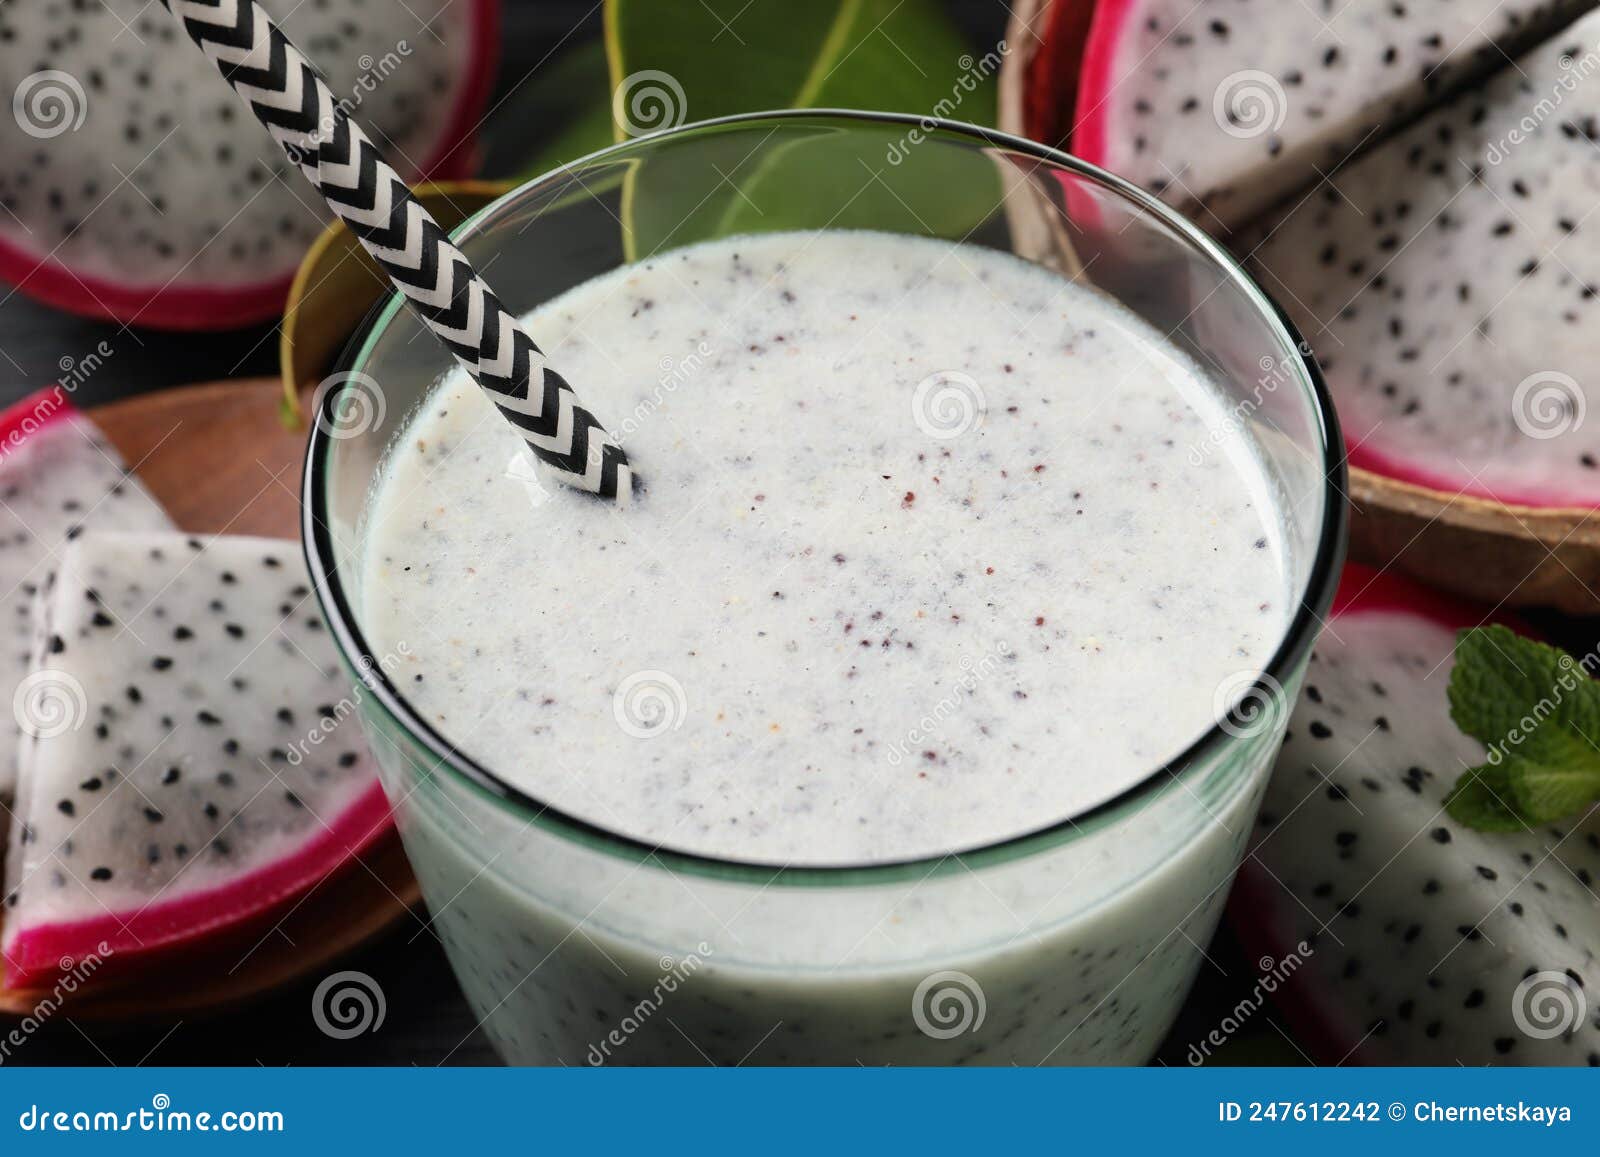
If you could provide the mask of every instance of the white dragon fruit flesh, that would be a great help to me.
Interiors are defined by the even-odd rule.
[[[1443,812],[1443,799],[1463,771],[1484,761],[1484,748],[1454,727],[1446,699],[1456,633],[1481,622],[1483,614],[1407,584],[1353,566],[1346,572],[1339,606],[1313,657],[1230,909],[1234,924],[1253,951],[1295,962],[1288,988],[1279,991],[1294,1028],[1328,1063],[1600,1065],[1600,810],[1574,822],[1517,833],[1483,833],[1463,827]]]
[[[0,91],[13,98],[12,114],[0,118],[0,278],[60,308],[140,325],[178,329],[218,329],[265,320],[280,312],[290,279],[308,245],[328,221],[327,208],[161,4],[137,0],[30,0],[0,7]],[[469,138],[488,98],[499,0],[260,0],[405,177],[465,175],[472,164]]]
[[[89,419],[77,412],[61,389],[51,387],[26,397],[0,414],[0,607],[7,656],[0,670],[0,708],[10,714],[0,727],[0,804],[10,803],[14,791],[18,745],[25,727],[35,730],[52,726],[59,703],[42,688],[27,681],[33,650],[33,609],[35,596],[68,540],[88,526],[129,530],[161,530],[172,526],[163,510],[126,468],[116,451]]]
[[[1439,97],[1506,63],[1507,55],[1535,44],[1593,6],[1593,0],[1288,0],[1267,4],[1260,0],[1097,0],[1085,39],[1070,145],[1072,151],[1158,193],[1209,228],[1226,230],[1343,163],[1350,152]]]
[[[1600,402],[1594,321],[1600,313],[1600,225],[1592,215],[1600,187],[1600,87],[1581,77],[1576,63],[1600,51],[1599,11],[1529,54],[1480,89],[1460,97],[1337,174],[1281,219],[1242,240],[1252,269],[1310,340],[1338,406],[1353,464],[1432,488],[1519,506],[1600,507],[1600,422],[1585,419],[1591,403]]]
[[[67,706],[67,718],[24,744],[6,868],[3,950],[7,985],[26,988],[50,981],[64,962],[96,956],[109,966],[139,965],[203,942],[215,947],[249,935],[388,830],[390,819],[329,638],[311,596],[304,563],[295,544],[249,537],[195,538],[176,533],[123,534],[87,531],[65,550],[44,597],[37,667]]]

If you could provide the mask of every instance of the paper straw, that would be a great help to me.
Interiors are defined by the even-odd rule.
[[[564,483],[624,503],[631,493],[632,476],[626,455],[587,409],[485,282],[418,201],[310,65],[255,0],[161,0],[288,155],[382,267],[419,316],[471,374],[539,458],[556,469]]]

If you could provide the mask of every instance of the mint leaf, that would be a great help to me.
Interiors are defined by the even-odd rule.
[[[1444,803],[1447,814],[1464,826],[1482,831],[1523,831],[1527,826],[1518,811],[1507,768],[1503,765],[1482,765],[1464,773],[1446,797]]]
[[[1579,812],[1600,797],[1600,770],[1593,767],[1551,766],[1514,759],[1507,763],[1511,788],[1522,815],[1533,823],[1550,823]]]
[[[1585,736],[1600,737],[1600,688],[1577,661],[1561,649],[1523,637],[1500,624],[1463,631],[1458,638],[1448,692],[1452,718],[1463,731],[1490,746],[1539,760],[1547,743],[1556,763],[1573,754],[1589,756],[1600,766],[1600,753]]]
[[[1519,636],[1507,628],[1499,625],[1464,630],[1458,638],[1448,694],[1452,719],[1463,732],[1483,742],[1490,750],[1488,763],[1465,772],[1445,801],[1447,812],[1463,825],[1485,831],[1520,830],[1573,815],[1600,797],[1600,684],[1590,678],[1584,666],[1561,649]]]

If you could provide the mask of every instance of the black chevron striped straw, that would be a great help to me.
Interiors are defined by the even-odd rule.
[[[321,78],[255,0],[161,0],[289,156],[384,269],[411,306],[482,387],[539,458],[557,469],[565,483],[625,503],[632,491],[632,476],[626,455],[572,391],[478,273],[416,199]]]

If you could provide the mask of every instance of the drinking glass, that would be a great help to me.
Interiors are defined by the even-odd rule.
[[[1253,439],[1274,491],[1296,612],[1267,668],[1187,750],[1108,803],[974,850],[895,863],[782,868],[654,846],[571,815],[517,787],[517,768],[484,766],[421,718],[361,627],[363,529],[387,452],[450,364],[446,354],[396,298],[381,308],[346,355],[344,385],[324,396],[305,471],[304,535],[317,591],[350,673],[406,849],[455,972],[495,1047],[509,1063],[787,1064],[1144,1063],[1172,1024],[1223,906],[1342,558],[1341,445],[1325,390],[1303,344],[1276,306],[1212,239],[1133,186],[1062,153],[1003,134],[936,119],[834,111],[794,111],[699,122],[620,144],[523,185],[462,225],[456,239],[517,315],[621,264],[707,238],[779,229],[871,229],[944,238],[1019,254],[1109,296],[1157,327],[1212,375],[1231,406],[1218,445],[1196,445],[1190,454],[1220,453],[1223,436]],[[355,391],[378,386],[383,406],[355,429],[337,419]]]

